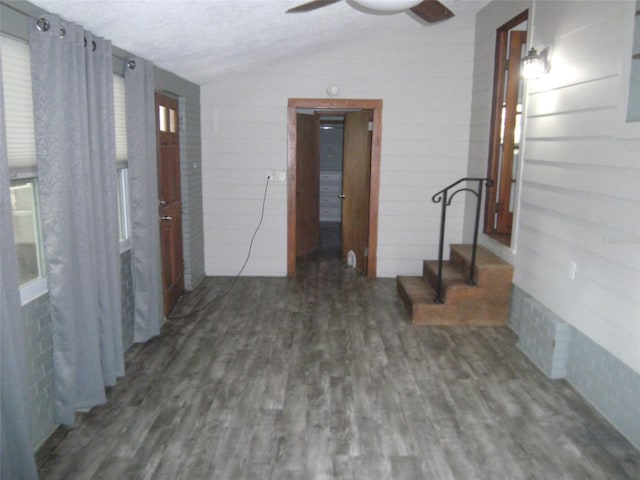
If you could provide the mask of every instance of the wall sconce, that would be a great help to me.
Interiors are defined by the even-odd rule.
[[[536,49],[532,47],[522,61],[522,67],[521,76],[525,79],[535,79],[539,78],[550,71],[549,54],[549,47],[543,49],[539,54]]]

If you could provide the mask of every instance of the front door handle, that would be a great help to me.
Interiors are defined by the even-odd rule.
[[[164,221],[170,221],[172,220],[172,216],[161,216],[161,220]]]

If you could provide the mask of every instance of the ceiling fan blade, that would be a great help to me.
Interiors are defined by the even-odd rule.
[[[425,0],[410,9],[415,15],[428,22],[433,23],[445,20],[454,16],[453,12],[437,0]]]
[[[338,2],[342,0],[314,0],[312,1],[287,10],[286,13],[298,13],[310,11],[318,9]]]

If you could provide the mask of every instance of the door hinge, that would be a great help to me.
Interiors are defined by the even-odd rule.
[[[366,257],[368,257],[369,251],[368,247],[365,247],[364,250],[363,256]]]

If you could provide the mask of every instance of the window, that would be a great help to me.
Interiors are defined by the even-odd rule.
[[[36,154],[31,75],[31,68],[29,47],[27,43],[5,35],[0,35],[0,47],[2,51],[2,60],[7,146],[10,170],[12,174],[16,173],[36,175]]]
[[[620,68],[620,94],[618,98],[616,137],[620,139],[640,139],[640,0],[631,1],[623,2],[624,19],[621,49],[622,55]]]
[[[18,270],[20,285],[24,284],[44,276],[42,249],[39,226],[37,194],[37,182],[33,179],[15,180],[11,182],[10,190],[14,236],[18,261]]]
[[[28,43],[0,34],[0,46],[2,53],[3,87],[4,91],[7,147],[10,175],[10,192],[14,235],[18,264],[18,271],[22,304],[26,303],[46,292],[45,266],[43,256],[42,238],[40,228],[33,107],[31,77],[30,55]]]
[[[129,248],[130,231],[129,214],[129,191],[128,168],[127,136],[126,115],[126,94],[124,78],[120,75],[114,74],[113,80],[114,98],[115,135],[116,141],[116,159],[118,166],[118,209],[121,250],[125,250]]]
[[[485,223],[484,232],[496,240],[508,246],[510,245],[520,166],[520,143],[522,132],[522,118],[524,87],[520,74],[521,57],[526,54],[527,22],[528,13],[525,11],[497,30],[495,67],[494,76],[494,98],[492,114],[488,175],[494,182],[494,186],[488,190],[485,208]]]
[[[634,32],[631,55],[632,55],[631,61],[628,106],[626,122],[640,122],[640,0],[637,0],[635,5],[634,26]]]
[[[128,187],[129,183],[128,174],[128,167],[123,167],[118,169],[118,203],[119,223],[120,241],[123,242],[130,239],[129,200],[129,194]]]
[[[177,112],[175,109],[167,107],[163,105],[158,105],[158,128],[160,132],[176,133],[178,128],[177,121]]]
[[[126,163],[128,158],[127,145],[126,105],[126,93],[124,77],[114,73],[113,79],[114,114],[115,126],[116,150],[116,158],[119,163]]]

